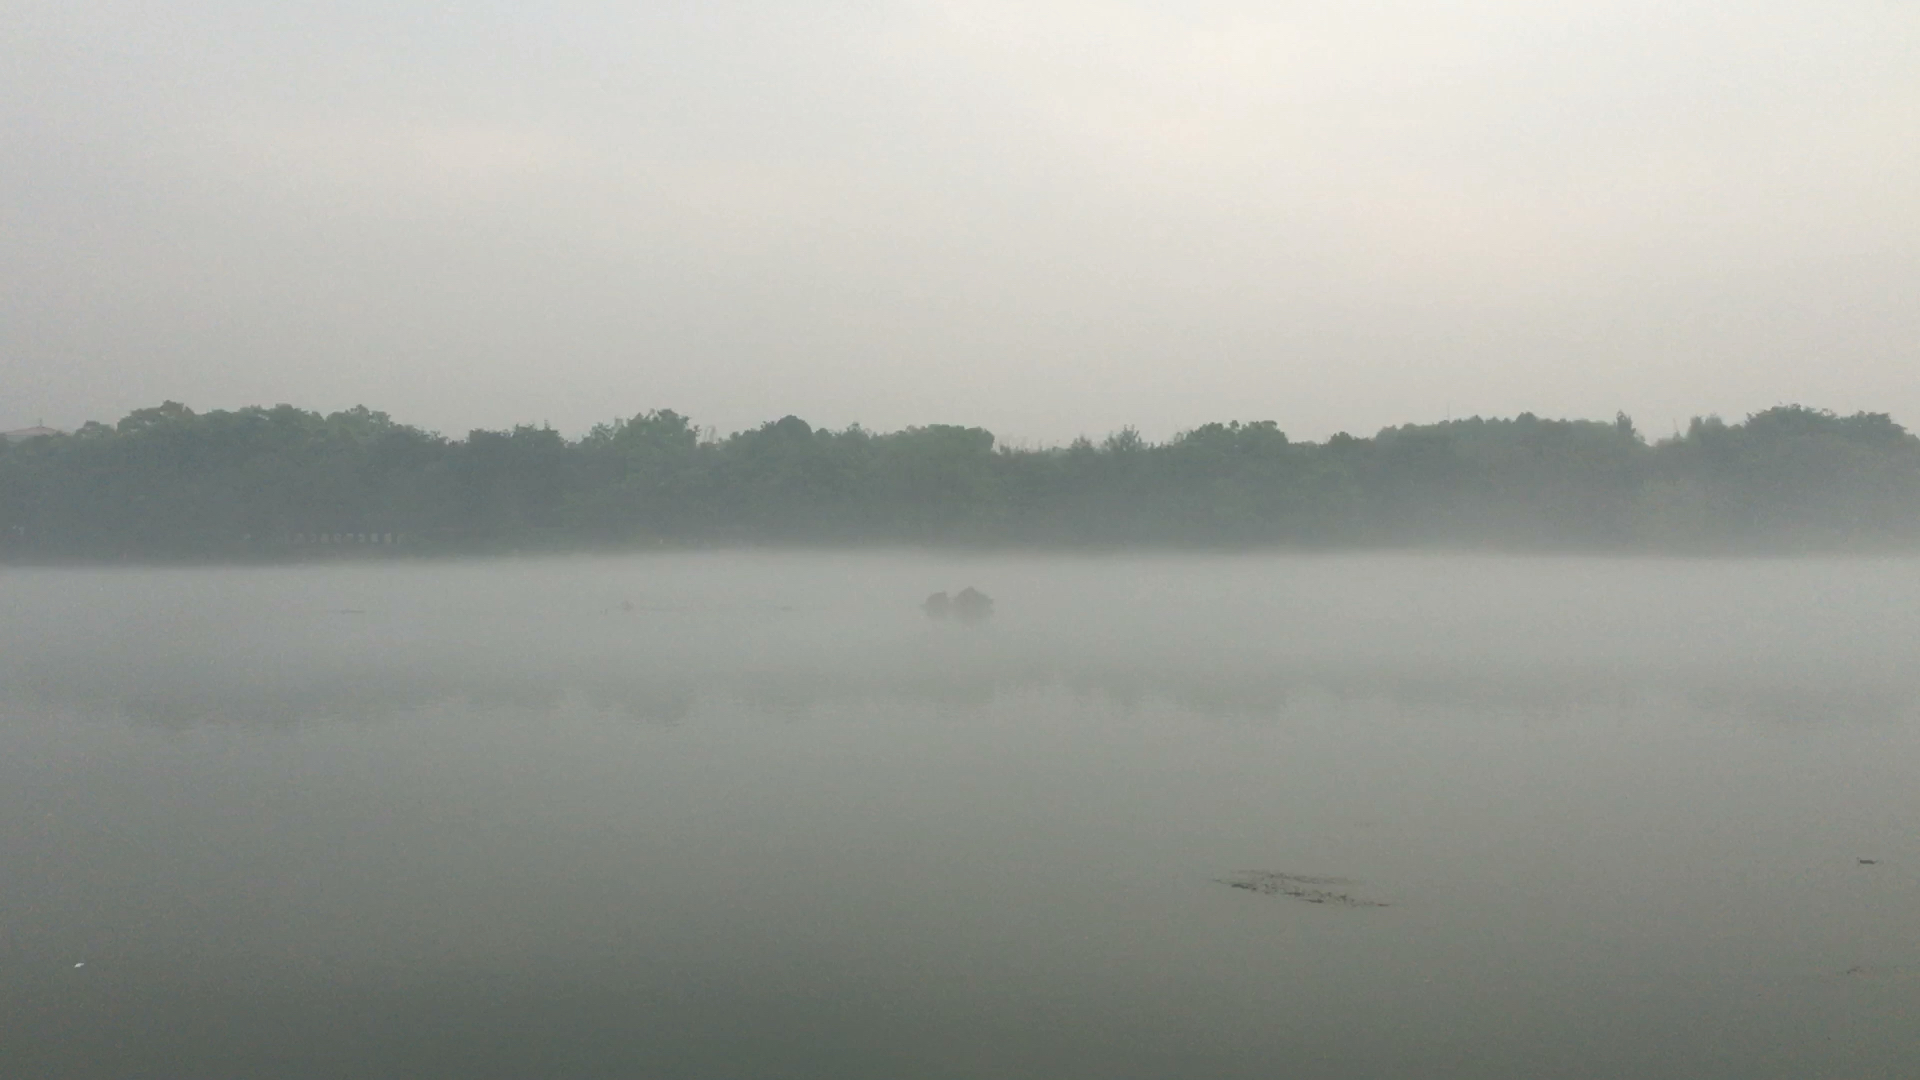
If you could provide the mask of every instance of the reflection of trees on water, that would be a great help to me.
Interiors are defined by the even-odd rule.
[[[461,706],[487,712],[546,717],[569,708],[610,715],[643,724],[672,725],[686,719],[697,701],[692,684],[671,678],[616,681],[567,679],[532,672],[355,668],[297,672],[271,679],[216,664],[171,672],[66,673],[9,683],[0,700],[20,708],[110,716],[171,729],[217,724],[273,728],[316,722],[385,723],[428,708]]]
[[[1920,676],[1861,677],[1857,672],[1645,669],[1628,666],[1431,666],[1305,660],[1225,663],[1049,654],[1044,649],[971,647],[896,651],[864,663],[844,656],[792,657],[751,667],[641,660],[616,664],[540,664],[538,658],[415,664],[291,664],[265,669],[215,658],[103,670],[85,664],[35,665],[29,670],[0,660],[0,701],[20,709],[114,716],[170,729],[212,724],[282,727],[311,722],[385,723],[428,708],[458,707],[538,719],[575,713],[663,727],[690,721],[707,709],[800,718],[855,707],[899,707],[963,713],[1012,704],[1104,708],[1122,715],[1161,708],[1220,718],[1284,718],[1291,710],[1365,705],[1476,712],[1541,721],[1574,709],[1680,708],[1708,715],[1779,724],[1890,722],[1920,712]]]

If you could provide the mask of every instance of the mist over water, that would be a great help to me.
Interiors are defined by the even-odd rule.
[[[707,554],[632,558],[186,570],[6,570],[0,578],[0,1039],[22,1076],[1461,1077],[1915,1075],[1920,969],[1920,561],[1508,559],[1438,556],[1064,558]],[[1386,907],[1347,907],[1226,887],[1241,870],[1343,880],[1335,889]],[[927,620],[918,601],[969,584],[994,596],[996,616],[979,628]]]

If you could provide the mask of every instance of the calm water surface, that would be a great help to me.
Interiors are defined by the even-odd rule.
[[[966,1078],[1455,1077],[1913,1078],[1920,1059],[1920,562],[1681,562],[1441,557],[978,559],[877,555],[709,555],[600,560],[208,570],[0,570],[0,1075],[37,1078],[484,1077]],[[1244,870],[1343,879],[1318,889],[1383,906],[1312,903],[1222,885]],[[999,600],[990,626],[930,623],[915,606],[926,593],[973,584]]]

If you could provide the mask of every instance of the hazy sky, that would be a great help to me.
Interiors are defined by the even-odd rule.
[[[827,426],[978,422],[1013,440],[1051,441],[1134,423],[1155,437],[1214,418],[1273,418],[1298,438],[1466,413],[1607,416],[1624,407],[1655,435],[1698,411],[1736,415],[1781,402],[1888,411],[1920,428],[1920,3],[1904,0],[1346,2],[925,0],[555,2],[8,0],[0,6],[0,426],[70,425],[174,397],[201,409],[286,401],[327,410],[362,402],[446,432],[543,419],[573,434],[596,420],[666,406],[727,431],[792,412]]]

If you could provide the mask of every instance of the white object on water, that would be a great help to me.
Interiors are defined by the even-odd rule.
[[[75,963],[74,968],[76,969],[81,968],[85,966],[85,962]]]

